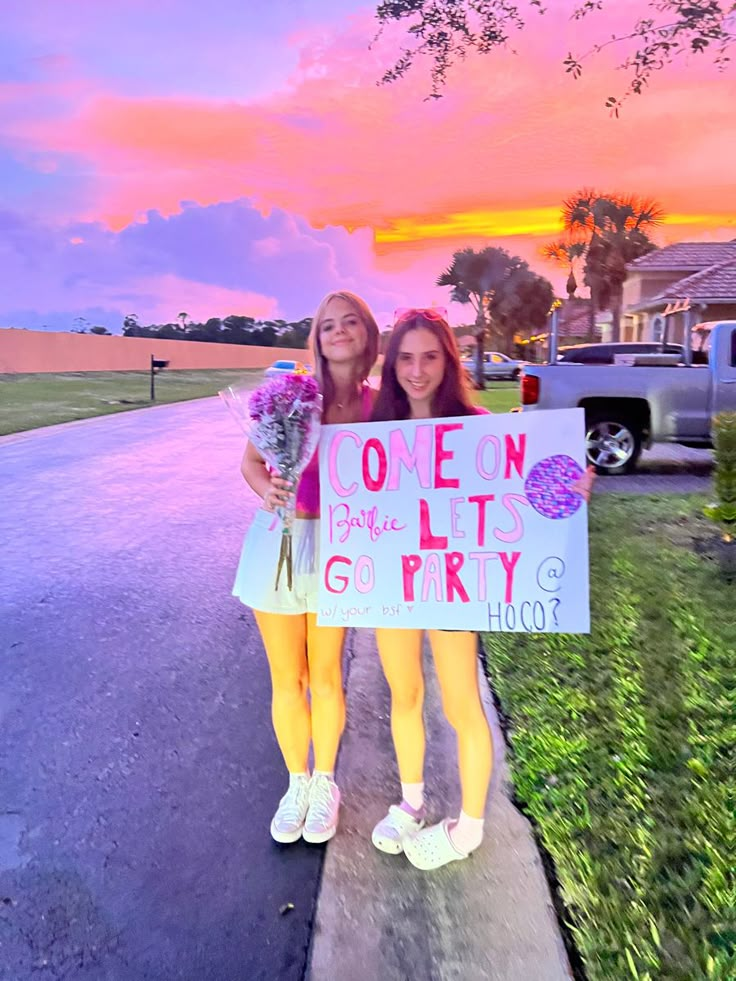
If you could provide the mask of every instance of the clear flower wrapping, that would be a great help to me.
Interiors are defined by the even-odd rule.
[[[250,440],[272,470],[284,479],[291,481],[294,488],[317,447],[321,425],[322,399],[318,384],[312,377],[304,375],[285,375],[267,382],[253,392],[239,386],[232,386],[218,393]],[[282,523],[282,537],[275,585],[278,589],[282,568],[286,570],[287,589],[293,589],[292,531],[295,512],[295,496],[292,496],[289,506],[276,508]]]

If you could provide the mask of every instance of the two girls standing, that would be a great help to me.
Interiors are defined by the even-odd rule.
[[[297,521],[294,531],[296,562],[294,591],[274,591],[270,578],[259,573],[267,562],[275,568],[280,536],[269,512],[285,501],[290,489],[277,475],[270,474],[257,452],[249,444],[241,467],[246,481],[265,501],[247,536],[233,593],[254,610],[271,669],[273,724],[289,775],[289,786],[272,821],[271,834],[278,841],[326,842],[336,832],[340,795],[334,781],[334,764],[345,717],[341,670],[343,628],[317,626],[319,489],[316,455],[296,488]],[[460,814],[425,829],[422,630],[380,628],[376,633],[379,653],[391,693],[391,726],[403,796],[373,830],[372,841],[379,850],[393,854],[404,852],[412,865],[430,870],[467,857],[483,840],[483,819],[492,766],[492,741],[478,686],[477,633],[462,631],[429,631],[446,719],[456,731],[462,802]],[[315,315],[310,340],[324,397],[323,420],[328,423],[437,418],[484,413],[473,405],[454,335],[439,311],[414,309],[403,312],[395,324],[385,357],[377,400],[365,382],[377,356],[378,334],[375,320],[363,300],[344,291],[327,296]],[[307,767],[311,739],[316,767],[310,778]],[[311,711],[306,691],[311,690]]]

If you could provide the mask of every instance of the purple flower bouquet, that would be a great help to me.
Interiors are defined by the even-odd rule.
[[[322,396],[317,383],[310,375],[284,375],[267,382],[252,393],[235,385],[218,393],[266,462],[279,476],[292,482],[294,487],[315,452],[319,439],[322,405]],[[275,587],[278,588],[281,572],[285,566],[288,590],[293,589],[292,535],[295,507],[293,497],[290,506],[276,509],[282,523],[282,535]]]

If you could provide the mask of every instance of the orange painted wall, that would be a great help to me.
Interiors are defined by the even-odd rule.
[[[169,369],[233,369],[265,367],[280,358],[310,361],[309,351],[303,350],[115,336],[84,335],[60,332],[30,331],[8,328],[0,330],[0,373],[14,373],[149,370],[151,356],[170,361]]]

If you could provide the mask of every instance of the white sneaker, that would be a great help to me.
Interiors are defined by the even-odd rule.
[[[425,822],[424,817],[416,817],[398,805],[391,805],[388,813],[375,827],[372,833],[372,841],[375,847],[383,852],[390,854],[400,854],[404,849],[405,841],[424,827]]]
[[[312,775],[309,788],[309,804],[302,834],[305,841],[314,844],[323,843],[331,839],[335,834],[337,829],[340,799],[340,792],[335,782],[324,774]]]
[[[294,778],[291,782],[286,794],[282,797],[277,810],[272,820],[270,830],[272,838],[279,843],[293,843],[301,837],[309,805],[309,798],[310,778],[305,775]]]

